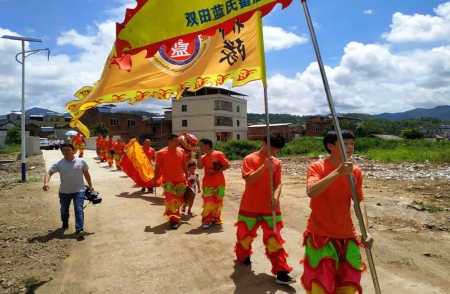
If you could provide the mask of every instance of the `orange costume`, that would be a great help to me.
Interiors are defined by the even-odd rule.
[[[150,162],[155,159],[155,152],[154,148],[150,147],[143,146],[142,148],[143,150]]]
[[[116,142],[112,139],[108,139],[105,144],[106,152],[106,158],[108,162],[109,166],[112,166],[113,162],[113,156],[110,151],[114,147],[115,143]]]
[[[211,155],[204,155],[201,157],[201,161],[204,167],[203,188],[203,192],[202,196],[203,200],[202,224],[213,223],[215,222],[222,223],[221,219],[221,215],[223,204],[223,199],[225,196],[225,191],[226,187],[225,178],[223,172],[218,172],[211,174],[207,172],[211,170],[218,170],[222,166],[230,164],[224,153],[217,151],[213,151]]]
[[[115,143],[113,149],[115,153],[114,152],[114,157],[116,168],[119,170],[121,170],[121,161],[125,154],[125,146],[124,142],[120,141],[120,142]]]
[[[106,140],[104,138],[100,138],[97,143],[98,145],[100,158],[100,162],[102,162],[106,161]]]
[[[80,133],[75,134],[72,139],[74,148],[74,152],[75,154],[79,151],[78,150],[80,151],[79,156],[80,158],[83,157],[85,145],[84,140],[84,135]]]
[[[326,294],[335,293],[362,293],[360,282],[362,273],[365,269],[365,264],[361,261],[360,249],[362,245],[357,238],[351,216],[352,193],[346,176],[340,176],[319,195],[310,200],[311,213],[308,221],[303,244],[306,248],[304,258],[301,262],[304,266],[304,271],[301,281],[307,293],[322,293]],[[337,167],[332,165],[326,160],[321,160],[313,163],[309,166],[307,174],[307,188],[333,172]],[[364,199],[362,189],[362,170],[354,165],[353,174],[357,195],[360,200]]]
[[[165,197],[165,210],[164,214],[168,217],[170,223],[179,223],[181,218],[179,209],[184,202],[183,198],[186,188],[186,177],[183,165],[185,154],[182,148],[177,147],[176,149],[169,149],[166,147],[156,153],[156,164],[160,166],[160,175],[162,175],[162,182],[161,186],[163,189],[163,193]]]
[[[280,208],[279,205],[276,211],[276,224],[273,225],[271,201],[270,175],[267,167],[255,183],[251,184],[246,183],[244,192],[242,196],[238,218],[237,227],[237,241],[235,247],[235,251],[238,262],[243,263],[252,253],[252,243],[257,234],[258,227],[262,227],[263,233],[263,240],[266,250],[266,254],[272,265],[272,273],[277,274],[280,272],[291,272],[292,268],[287,265],[286,257],[288,256],[283,247],[284,240],[281,237],[280,232],[283,227]],[[265,158],[260,157],[257,151],[245,157],[243,162],[242,173],[243,178],[258,170],[265,163]],[[279,160],[274,157],[272,169],[274,185],[281,184],[281,164]],[[277,230],[277,234],[274,233],[273,228],[276,225]]]
[[[101,135],[99,134],[95,140],[96,140],[96,152],[99,157],[100,155],[99,141],[103,139]]]

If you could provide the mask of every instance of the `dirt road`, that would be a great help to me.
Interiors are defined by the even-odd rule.
[[[103,203],[95,206],[89,205],[85,211],[85,230],[90,233],[82,242],[73,241],[70,254],[63,262],[61,271],[57,272],[52,280],[37,289],[36,293],[253,293],[304,293],[299,281],[291,287],[276,285],[274,276],[270,275],[270,262],[265,258],[261,235],[254,241],[253,269],[247,268],[235,263],[234,251],[235,233],[234,223],[237,215],[243,184],[238,167],[226,171],[228,190],[223,215],[224,225],[205,230],[199,228],[200,222],[201,200],[198,195],[193,208],[195,215],[191,218],[184,216],[180,228],[176,231],[169,230],[163,211],[163,199],[159,188],[156,195],[142,193],[124,173],[108,168],[94,160],[94,151],[86,151],[85,157],[91,169],[94,187],[103,199]],[[376,241],[374,256],[383,293],[395,294],[432,293],[450,293],[449,233],[418,229],[404,223],[421,217],[403,207],[394,204],[391,195],[384,186],[385,193],[379,193],[378,189],[367,189],[366,196],[374,226],[372,233]],[[304,185],[304,175],[285,175],[281,208],[285,216],[285,229],[281,232],[286,242],[285,247],[290,256],[287,261],[295,268],[292,274],[298,280],[302,272],[299,262],[302,256],[301,238],[309,211]],[[43,153],[47,168],[61,157],[59,151],[49,151]],[[370,274],[366,273],[363,279],[364,293],[374,293]],[[59,219],[59,202],[49,198],[50,211]],[[56,173],[50,182],[51,192],[56,194],[60,179]],[[73,213],[71,213],[70,229],[63,234],[73,234]],[[395,219],[405,214],[401,222]]]

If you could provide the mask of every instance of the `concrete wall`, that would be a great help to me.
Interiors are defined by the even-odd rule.
[[[86,141],[85,151],[86,150],[96,150],[96,140],[95,142],[96,137],[89,137]]]
[[[39,137],[26,137],[26,141],[25,139],[26,145],[26,155],[27,157],[37,155],[42,155],[42,151],[40,149],[40,144]]]
[[[8,130],[0,130],[0,146],[1,148],[5,148],[6,146],[5,142],[7,131]],[[26,136],[29,136],[29,132],[27,130],[26,132]]]

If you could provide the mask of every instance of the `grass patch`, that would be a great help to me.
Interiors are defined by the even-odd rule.
[[[20,180],[22,179],[17,180],[17,183],[34,183],[42,181],[42,179],[37,177],[32,178],[34,177],[30,178],[28,178],[24,181]]]
[[[413,204],[422,207],[426,210],[431,213],[435,213],[443,211],[442,210],[442,208],[436,205],[430,204],[426,204],[422,202],[419,202],[413,201]]]
[[[0,148],[0,154],[8,154],[12,153],[21,152],[21,145],[9,145],[11,146],[7,146],[4,148]]]
[[[24,280],[24,286],[26,289],[26,293],[28,294],[35,293],[33,288],[39,284],[39,280],[35,277],[31,277]]]
[[[374,138],[362,138],[355,141],[355,153],[366,157],[371,160],[375,160],[385,162],[423,162],[427,161],[435,163],[450,163],[450,141],[436,142],[425,140],[381,140]],[[326,155],[327,153],[323,146],[321,139],[309,137],[295,139],[286,145],[277,155],[277,157],[304,156],[309,156]],[[230,160],[238,160],[243,158],[247,155],[260,149],[262,141],[243,141],[230,141],[226,143],[215,143],[214,148],[225,153]]]

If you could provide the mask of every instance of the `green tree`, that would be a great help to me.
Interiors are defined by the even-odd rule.
[[[355,136],[358,138],[362,138],[367,136],[367,129],[364,124],[361,124],[357,126],[355,130]]]
[[[8,145],[20,145],[21,143],[21,130],[20,128],[16,126],[16,127],[8,129],[7,132],[5,140],[5,144]]]
[[[406,139],[421,139],[425,136],[424,135],[420,130],[419,128],[409,128],[411,129],[406,129],[402,130],[402,137]]]
[[[90,130],[93,136],[97,136],[98,134],[102,134],[103,137],[106,137],[108,134],[110,129],[106,128],[105,123],[96,123],[90,126]]]

